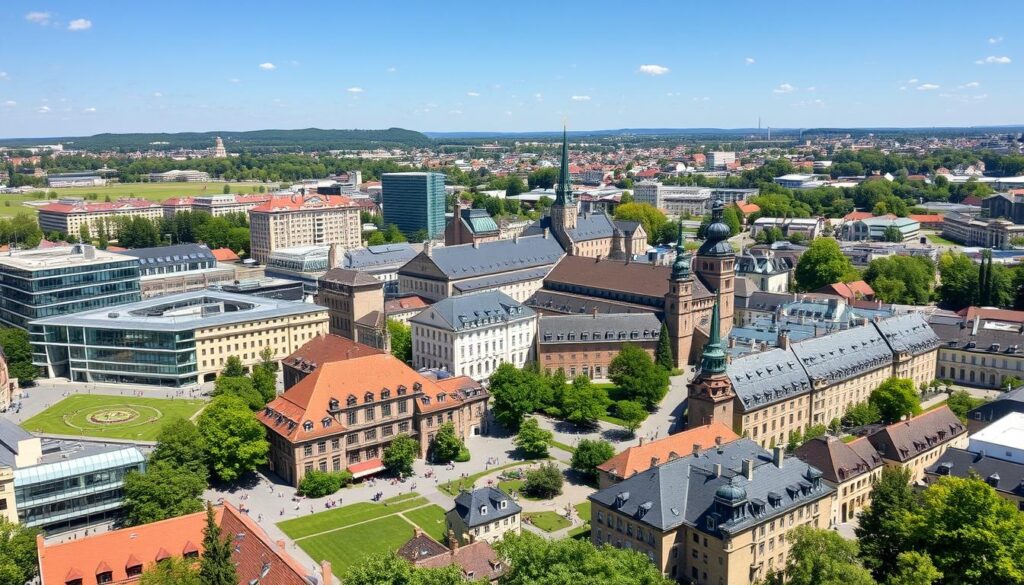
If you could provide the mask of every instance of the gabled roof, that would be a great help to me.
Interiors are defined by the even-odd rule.
[[[251,213],[269,213],[323,209],[355,207],[352,201],[349,197],[338,195],[315,194],[303,196],[298,194],[293,194],[286,196],[276,196],[250,210]]]
[[[872,446],[865,436],[847,444],[835,436],[828,435],[824,437],[818,437],[806,442],[794,452],[797,457],[822,471],[825,480],[838,484],[867,473],[883,465],[882,458]]]
[[[965,478],[975,474],[999,492],[1010,494],[1019,498],[1024,498],[1024,464],[988,456],[983,453],[978,453],[956,448],[950,448],[937,460],[924,471],[929,477],[925,480],[931,482],[943,476],[951,476]]]
[[[935,348],[940,344],[940,340],[921,313],[908,313],[874,321],[872,325],[877,328],[894,351],[908,353],[912,355],[919,355]]]
[[[519,303],[501,291],[494,290],[479,293],[449,297],[441,300],[411,318],[410,322],[432,327],[456,331],[479,328],[532,318],[536,315],[533,310]]]
[[[555,237],[540,235],[501,240],[435,248],[428,253],[420,253],[419,258],[430,262],[449,280],[459,280],[524,269],[552,265],[565,254]],[[407,266],[398,271],[404,275],[407,271]]]
[[[512,498],[496,487],[485,487],[461,492],[455,499],[454,511],[463,521],[467,527],[472,528],[521,513],[522,509]]]
[[[241,259],[236,253],[228,248],[219,248],[211,251],[212,254],[218,262],[237,262]]]
[[[539,344],[588,343],[609,343],[617,346],[626,341],[640,342],[645,341],[650,342],[659,340],[661,323],[653,313],[592,313],[584,315],[548,315],[539,317],[537,339]]]
[[[345,251],[343,266],[345,268],[365,270],[384,266],[404,264],[416,256],[417,252],[413,246],[407,243],[395,243],[368,247]]]
[[[912,459],[920,454],[967,432],[966,427],[947,406],[944,405],[934,410],[926,412],[908,420],[898,422],[887,426],[870,435],[868,439],[883,458],[903,462]]]
[[[321,281],[333,282],[349,286],[371,286],[383,288],[384,283],[368,273],[356,270],[343,268],[332,268],[319,277]]]
[[[596,259],[580,256],[564,256],[545,279],[545,286],[550,289],[549,284],[573,285],[603,290],[637,294],[648,297],[663,297],[668,293],[671,267],[638,262]],[[698,299],[713,296],[698,279],[693,279],[693,298]]]
[[[679,457],[692,456],[695,448],[702,450],[715,447],[719,443],[724,444],[741,438],[731,428],[719,422],[714,422],[708,425],[700,426],[640,445],[627,448],[600,465],[597,468],[619,478],[627,478],[647,470],[656,465],[660,465]]]
[[[282,360],[282,364],[304,370],[312,371],[319,366],[328,362],[357,358],[369,355],[384,354],[382,350],[333,334],[319,334],[304,344],[297,350]]]

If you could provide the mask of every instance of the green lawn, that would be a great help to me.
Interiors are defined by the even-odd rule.
[[[554,532],[569,527],[572,523],[563,516],[555,512],[547,511],[540,512],[529,512],[523,514],[524,521],[528,518],[534,526],[546,532]]]
[[[174,400],[117,396],[76,394],[68,397],[24,422],[21,427],[32,432],[150,441],[155,440],[166,422],[177,417],[191,418],[204,406],[204,401],[178,399]]]
[[[949,246],[960,246],[961,244],[944,238],[938,234],[926,233],[926,237],[931,243]]]
[[[427,534],[442,543],[445,541],[446,531],[445,510],[434,504],[405,512],[402,515],[417,525]]]
[[[567,444],[566,444],[553,439],[549,441],[549,445],[557,448],[567,452],[571,454],[575,453],[575,448]]]
[[[428,504],[426,499],[417,497],[392,504],[361,502],[278,523],[278,527],[287,535],[293,539],[299,539],[323,532],[334,530],[387,515],[391,515]]]
[[[585,522],[589,522],[591,517],[591,503],[589,500],[584,502],[574,505],[574,507],[579,517]]]
[[[397,515],[390,515],[368,523],[323,534],[298,541],[298,545],[312,558],[318,562],[325,559],[331,562],[335,575],[343,575],[348,568],[372,554],[394,551],[413,536],[413,527],[404,519]]]
[[[222,194],[225,183],[229,186],[232,193],[245,193],[254,192],[260,183],[235,183],[211,182],[209,183],[120,183],[99,187],[82,187],[51,189],[47,188],[23,195],[6,194],[0,195],[0,216],[13,216],[20,212],[36,213],[35,207],[22,205],[26,202],[45,200],[50,191],[57,192],[58,198],[69,197],[85,197],[93,193],[97,194],[96,202],[103,202],[108,195],[111,200],[131,197],[159,201],[178,196]],[[266,190],[271,190],[274,184],[265,184]]]
[[[453,497],[459,494],[461,488],[470,489],[474,487],[475,482],[484,476],[500,470],[514,467],[524,465],[524,462],[514,462],[492,468],[459,480],[452,480],[438,486],[439,490]]]

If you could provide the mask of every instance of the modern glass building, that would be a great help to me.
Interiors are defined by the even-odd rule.
[[[29,329],[28,323],[33,320],[122,304],[140,300],[140,275],[137,259],[96,249],[92,246],[79,244],[38,250],[15,251],[0,257],[0,325]]]
[[[431,239],[444,232],[446,199],[444,185],[445,175],[441,173],[425,172],[407,172],[405,173],[386,173],[382,175],[382,191],[384,220],[386,224],[395,224],[406,236],[410,237],[420,230],[425,230]]]
[[[19,522],[27,526],[38,527],[49,532],[67,530],[120,518],[123,503],[123,478],[131,471],[145,471],[145,456],[135,447],[113,446],[85,446],[81,444],[59,441],[44,444],[42,461],[36,465],[15,469],[14,488]]]

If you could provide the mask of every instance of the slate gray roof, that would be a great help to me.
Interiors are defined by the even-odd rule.
[[[906,352],[916,356],[936,348],[940,343],[939,338],[928,324],[924,316],[919,313],[909,313],[880,320],[874,323],[894,351],[899,352]]]
[[[993,400],[979,406],[968,413],[968,420],[990,422],[997,420],[1008,414],[1015,412],[1020,412],[1024,413],[1024,386],[1002,394]]]
[[[1015,495],[1020,498],[1024,498],[1024,464],[987,456],[982,453],[978,453],[956,448],[949,448],[935,463],[925,469],[927,476],[926,480],[930,483],[943,476],[951,476],[963,478],[976,474],[999,492]]]
[[[625,237],[631,237],[638,228],[643,225],[639,222],[633,221],[615,220],[613,223],[615,227],[621,231]]]
[[[781,306],[796,300],[796,295],[792,293],[774,293],[757,290],[755,286],[748,299],[745,305],[746,309],[768,312],[774,312]]]
[[[455,331],[532,318],[536,315],[533,310],[519,303],[503,292],[497,291],[488,291],[479,293],[449,297],[441,300],[411,318],[411,322],[433,327]]]
[[[523,510],[514,500],[499,489],[492,487],[484,487],[469,491],[463,491],[455,499],[455,506],[454,511],[463,521],[470,528],[493,522],[519,513]],[[501,507],[503,502],[505,507]]]
[[[565,253],[554,237],[532,236],[512,239],[444,247],[432,249],[430,260],[451,280],[459,280],[555,264]]]
[[[795,450],[794,455],[822,471],[825,480],[838,484],[867,473],[883,465],[882,459],[866,437],[861,437],[848,444],[832,435],[818,437],[806,442]]]
[[[747,255],[736,257],[736,270],[737,274],[748,274],[750,273],[771,275],[785,273],[794,269],[794,265],[791,259],[786,257],[776,257],[754,256]]]
[[[769,351],[745,356],[734,360],[727,368],[727,373],[733,385],[734,390],[745,411],[758,409],[766,405],[781,401],[811,390],[811,383],[797,356],[790,350],[774,349]]]
[[[365,272],[352,269],[342,268],[332,268],[324,273],[318,280],[321,281],[328,281],[350,286],[376,286],[383,287],[383,282]]]
[[[573,242],[579,242],[612,237],[615,227],[611,219],[606,215],[602,213],[580,213],[577,217],[577,227],[566,231]]]
[[[595,309],[600,313],[649,313],[661,316],[661,312],[652,306],[634,304],[559,291],[553,291],[542,289],[535,292],[530,298],[526,300],[525,304],[539,311],[544,311],[550,313],[575,314],[592,314]]]
[[[458,281],[453,287],[457,291],[464,293],[474,292],[483,289],[491,289],[517,282],[522,282],[542,279],[547,275],[551,268],[550,266],[542,266],[536,268],[491,275],[478,278],[463,280]]]
[[[16,424],[6,419],[0,419],[0,467],[14,467],[15,457],[18,453],[18,442],[31,439],[34,437],[29,433]]]
[[[779,467],[773,463],[771,454],[749,439],[741,438],[695,456],[689,455],[678,458],[636,474],[614,485],[591,495],[590,499],[660,531],[667,531],[684,524],[711,535],[730,537],[759,524],[788,513],[796,508],[831,496],[834,490],[821,480],[821,471],[795,458],[783,458]],[[732,516],[716,494],[719,488],[729,485],[739,489],[742,497],[737,502],[744,513]],[[742,470],[744,460],[753,461],[752,479],[747,479]],[[721,465],[722,473],[716,477],[714,471],[716,464]],[[708,523],[709,517],[715,520],[714,526]]]
[[[1019,358],[1024,352],[1024,327],[995,320],[981,319],[976,329],[974,321],[965,321],[961,316],[936,314],[929,318],[929,324],[940,340],[942,346],[964,351],[988,354],[992,353],[1011,355]],[[994,344],[999,344],[999,348],[995,353],[991,349]]]
[[[947,406],[943,405],[935,410],[931,410],[907,420],[894,423],[884,427],[868,436],[868,439],[883,458],[901,462],[905,462],[938,445],[966,433],[967,429],[959,419]]]
[[[625,342],[657,341],[660,334],[661,323],[653,313],[637,314],[600,314],[594,315],[572,315],[540,316],[538,327],[538,341],[541,345],[580,342],[586,343],[603,342],[619,345]]]
[[[342,267],[359,270],[367,270],[392,265],[402,265],[415,257],[418,253],[414,247],[407,243],[399,243],[373,246],[345,251]]]
[[[792,351],[799,359],[811,380],[823,380],[830,384],[834,384],[872,370],[891,365],[893,358],[892,351],[876,327],[869,325],[849,329],[830,335],[792,344]]]
[[[193,243],[169,246],[132,249],[126,250],[118,253],[138,259],[140,267],[147,268],[178,264],[183,262],[203,260],[217,261],[207,246]]]
[[[755,292],[759,292],[758,286],[747,277],[743,276],[737,276],[735,280],[734,295],[736,298],[736,306],[739,307],[741,303],[740,299],[748,300]]]

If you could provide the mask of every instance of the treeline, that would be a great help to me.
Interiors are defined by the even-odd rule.
[[[214,217],[204,211],[184,211],[169,217],[153,220],[143,217],[128,217],[114,218],[100,223],[93,231],[87,223],[82,226],[77,237],[67,234],[68,241],[92,242],[102,249],[107,247],[111,239],[115,239],[121,248],[144,248],[186,243],[204,243],[211,249],[228,248],[243,256],[248,256],[250,249],[250,232],[246,213],[237,212]],[[54,234],[58,239],[62,234]]]

